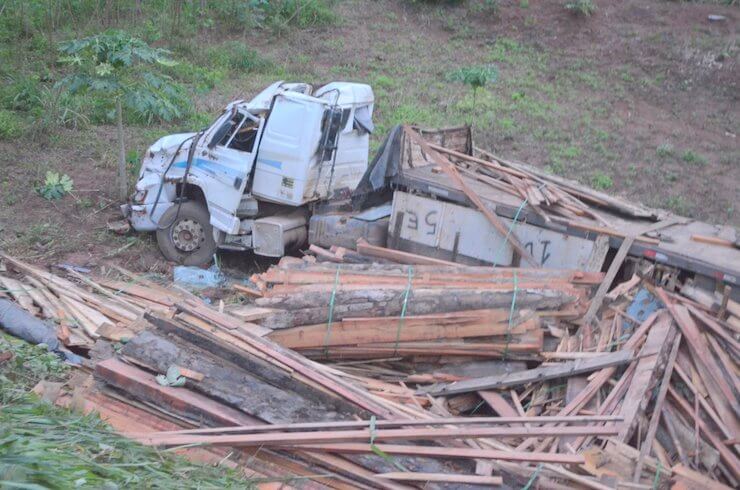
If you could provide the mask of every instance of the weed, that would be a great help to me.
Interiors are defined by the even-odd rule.
[[[248,47],[245,43],[238,41],[229,41],[220,45],[208,49],[207,59],[215,66],[232,70],[238,73],[261,72],[271,67],[272,63],[265,59],[255,50]]]
[[[593,0],[572,0],[565,4],[565,8],[576,14],[585,16],[589,16],[593,14],[597,10],[597,6]]]
[[[658,157],[663,158],[668,158],[674,154],[674,149],[671,144],[666,142],[659,145],[656,149],[656,153]]]
[[[662,202],[662,205],[668,209],[680,215],[685,216],[691,217],[692,214],[691,209],[691,205],[682,196],[674,195],[675,196],[670,196]]]
[[[32,128],[34,133],[53,133],[58,127],[66,127],[74,129],[85,127],[89,124],[90,120],[85,114],[89,109],[90,104],[88,98],[71,94],[71,93],[48,87],[43,87],[38,97],[38,104],[32,111],[34,122]]]
[[[706,158],[702,155],[695,152],[689,149],[684,152],[681,157],[684,162],[688,164],[698,165],[702,166],[708,163]]]
[[[490,58],[494,61],[506,61],[511,54],[522,52],[523,48],[518,42],[512,39],[506,37],[497,39],[492,48]]]
[[[561,160],[556,157],[551,157],[549,164],[545,166],[545,170],[550,173],[558,175],[564,175],[566,170],[564,165]]]
[[[397,84],[396,80],[388,76],[384,75],[379,75],[374,78],[373,87],[376,88],[388,90],[393,89]]]
[[[37,105],[40,94],[41,84],[38,75],[28,76],[16,75],[13,77],[8,77],[4,84],[0,86],[0,107],[4,109],[18,111],[28,111]]]
[[[599,172],[593,176],[591,180],[592,186],[597,189],[602,190],[606,190],[612,188],[614,184],[611,177],[601,172]]]
[[[9,139],[16,138],[23,134],[25,126],[21,117],[14,112],[2,109],[4,110],[0,110],[0,139]]]
[[[47,200],[55,200],[60,199],[65,195],[69,193],[73,190],[73,180],[66,174],[61,175],[57,172],[47,171],[44,182],[38,189],[39,194]]]
[[[500,4],[499,0],[483,0],[476,3],[471,7],[471,11],[475,13],[485,13],[494,14],[498,13],[500,8]]]

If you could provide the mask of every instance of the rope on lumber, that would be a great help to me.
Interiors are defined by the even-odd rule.
[[[528,481],[522,488],[521,490],[529,490],[538,477],[540,472],[541,471],[543,467],[543,463],[539,463],[536,468],[532,475]]]
[[[515,269],[513,272],[513,281],[514,285],[513,290],[512,300],[510,308],[508,323],[506,334],[506,342],[504,351],[503,356],[503,360],[506,361],[511,340],[511,330],[513,322],[513,316],[515,311],[517,294],[518,288],[518,275]]]
[[[339,283],[340,272],[341,268],[341,264],[337,266],[334,283],[330,299],[329,306],[328,319],[327,330],[324,343],[324,354],[328,359],[329,351],[329,339],[330,341],[332,327],[336,293]]]
[[[652,490],[657,490],[659,484],[662,467],[660,460],[658,460],[657,465],[655,477],[652,484]]]
[[[495,268],[499,262],[495,262],[499,257],[505,246],[509,242],[509,238],[518,222],[519,215],[528,202],[528,197],[525,197],[519,206],[514,216],[511,224],[509,227],[504,239],[501,243],[494,257],[494,261],[493,267]],[[544,183],[539,186],[537,190],[539,191],[547,185]]]
[[[396,356],[398,350],[400,339],[401,332],[403,327],[407,309],[408,298],[412,285],[413,271],[413,267],[409,265],[408,274],[408,279],[407,286],[405,291],[403,300],[401,313],[396,334],[396,337],[394,349],[394,356]]]
[[[408,470],[390,455],[383,451],[375,445],[376,431],[376,416],[374,415],[370,417],[369,425],[369,429],[370,439],[369,444],[372,452],[380,457],[401,471],[407,472]]]

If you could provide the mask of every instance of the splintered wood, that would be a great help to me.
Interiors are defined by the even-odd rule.
[[[294,478],[300,488],[452,488],[472,485],[541,488],[737,488],[740,478],[738,404],[738,309],[727,293],[710,294],[686,282],[678,291],[662,289],[637,276],[609,288],[601,272],[479,267],[442,264],[363,245],[356,251],[313,249],[320,262],[288,258],[234,290],[247,302],[214,308],[176,287],[166,287],[121,269],[92,276],[68,269],[59,275],[2,255],[9,269],[0,276],[1,293],[32,314],[55,324],[62,343],[83,353],[101,340],[126,341],[118,354],[95,364],[96,389],[83,392],[85,410],[99,412],[127,436],[154,447],[191,447],[185,455],[213,461],[225,455],[249,476],[282,481]],[[180,388],[155,378],[177,372]],[[591,309],[591,298],[599,285],[605,293]]]

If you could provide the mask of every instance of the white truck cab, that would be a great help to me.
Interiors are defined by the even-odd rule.
[[[289,249],[305,243],[311,204],[329,199],[340,189],[354,189],[367,168],[374,98],[371,86],[356,83],[334,82],[313,90],[310,84],[278,81],[266,88],[249,102],[237,101],[230,103],[210,127],[200,132],[169,135],[160,139],[147,150],[134,193],[122,210],[136,231],[156,231],[159,245],[166,258],[187,265],[199,265],[210,261],[217,247],[239,250],[251,250],[260,255],[280,257]]]

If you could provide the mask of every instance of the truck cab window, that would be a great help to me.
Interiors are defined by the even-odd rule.
[[[228,148],[246,152],[252,152],[259,127],[259,124],[240,112],[236,112],[219,130],[216,136],[223,134],[218,141],[217,146],[224,146]]]
[[[236,133],[227,146],[240,151],[251,153],[254,147],[259,127],[259,123],[248,118],[241,127],[236,132]]]

